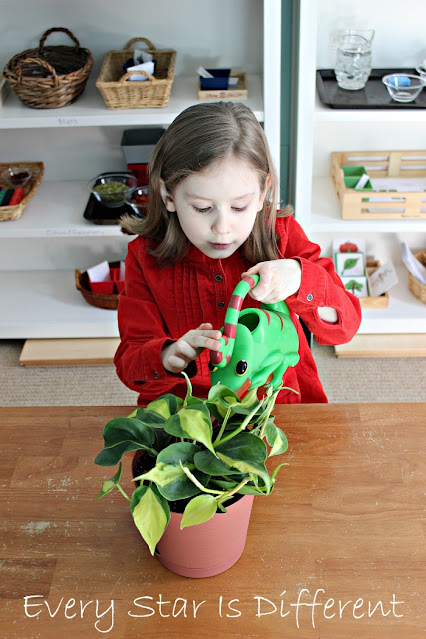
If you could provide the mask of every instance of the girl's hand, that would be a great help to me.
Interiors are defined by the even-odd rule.
[[[299,261],[294,259],[279,259],[259,263],[249,269],[241,275],[242,278],[248,275],[257,274],[260,276],[257,286],[250,290],[249,294],[252,298],[264,303],[270,304],[285,300],[285,299],[298,291],[300,287],[302,270]]]
[[[196,329],[190,330],[177,341],[167,345],[162,349],[161,356],[162,362],[165,369],[172,373],[181,373],[188,365],[194,359],[206,348],[213,350],[219,350],[220,346],[219,340],[222,335],[219,330],[213,330],[212,324],[208,323],[203,323]]]

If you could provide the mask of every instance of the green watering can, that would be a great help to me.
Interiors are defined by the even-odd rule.
[[[250,388],[261,387],[267,384],[272,386],[274,390],[281,384],[282,378],[287,368],[295,366],[300,359],[298,353],[299,341],[296,329],[289,315],[287,304],[283,301],[272,304],[261,304],[261,309],[249,308],[241,311],[244,298],[250,289],[256,286],[259,280],[259,275],[250,275],[241,280],[234,290],[226,312],[224,325],[221,329],[222,335],[219,341],[221,345],[220,351],[210,351],[210,360],[211,384],[215,385],[219,382],[234,391],[241,398]]]

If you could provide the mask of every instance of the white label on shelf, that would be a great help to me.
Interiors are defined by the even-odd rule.
[[[59,117],[58,120],[58,126],[64,126],[68,127],[73,126],[79,126],[79,122],[78,118],[74,117]]]

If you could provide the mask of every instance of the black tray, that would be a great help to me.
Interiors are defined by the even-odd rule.
[[[354,91],[342,89],[337,85],[334,70],[330,69],[318,70],[316,75],[318,92],[322,103],[331,108],[336,109],[426,109],[426,89],[424,88],[414,102],[406,103],[400,103],[393,100],[390,96],[386,87],[382,81],[382,77],[391,73],[402,73],[418,75],[415,69],[373,69],[367,82],[363,89]]]
[[[134,215],[134,212],[132,208],[126,204],[116,208],[106,207],[97,200],[95,196],[91,193],[83,215],[85,219],[95,224],[102,225],[108,225],[119,224],[120,217],[124,214]]]

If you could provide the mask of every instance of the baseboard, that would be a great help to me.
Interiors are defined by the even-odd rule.
[[[71,338],[67,339],[27,339],[23,347],[19,360],[20,364],[24,366],[88,366],[111,365],[113,362],[113,357],[120,341],[119,338]]]
[[[426,357],[426,334],[359,334],[346,344],[335,346],[335,352],[338,358],[363,358],[386,357]]]

